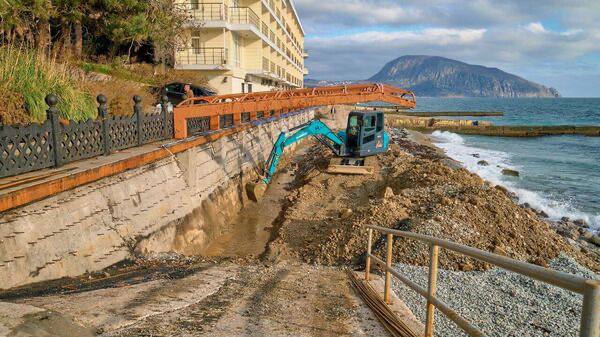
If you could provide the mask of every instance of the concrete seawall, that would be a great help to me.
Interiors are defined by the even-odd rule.
[[[568,125],[548,126],[499,126],[493,125],[488,121],[464,120],[455,120],[417,117],[397,116],[388,116],[387,121],[388,125],[393,127],[406,128],[422,132],[432,132],[436,130],[448,131],[461,134],[491,136],[514,137],[535,137],[561,135],[580,135],[594,137],[600,136],[600,126],[572,126]]]
[[[313,118],[313,111],[300,114],[238,132],[209,143],[198,146],[146,165],[66,191],[33,203],[3,212],[0,216],[0,290],[37,282],[78,275],[99,270],[129,258],[133,254],[171,251],[187,254],[193,254],[207,245],[216,232],[248,201],[244,189],[245,182],[256,178],[256,170],[268,156],[274,142],[281,130],[299,125]]]

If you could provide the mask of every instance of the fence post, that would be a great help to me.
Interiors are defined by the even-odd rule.
[[[584,294],[583,305],[580,329],[580,337],[587,337],[598,336],[600,333],[600,282],[589,280],[586,284]]]
[[[373,231],[370,227],[368,230],[368,240],[367,253],[366,260],[365,275],[365,279],[367,282],[371,279],[370,278],[371,258],[370,257],[372,250],[372,237]]]
[[[144,120],[144,114],[142,110],[142,106],[141,103],[142,99],[139,95],[135,95],[133,98],[134,104],[134,114],[136,119],[137,133],[138,142],[138,146],[141,146],[143,143],[143,134],[142,132]]]
[[[164,139],[168,139],[172,138],[173,135],[169,135],[169,123],[170,125],[168,107],[169,103],[168,96],[164,95],[161,98],[161,109],[163,125],[163,137]]]
[[[438,262],[439,250],[439,246],[431,244],[430,247],[429,276],[428,289],[427,310],[426,313],[426,326],[425,337],[432,337],[434,329],[435,307],[430,300],[434,298],[436,294],[437,288]]]
[[[97,96],[97,101],[99,105],[98,108],[98,115],[101,120],[102,124],[102,132],[104,151],[104,155],[109,155],[111,151],[110,150],[111,141],[110,137],[109,128],[109,119],[108,112],[107,99],[105,95],[101,94]]]
[[[390,292],[391,288],[391,274],[389,270],[392,268],[392,258],[393,238],[393,234],[387,234],[387,251],[386,264],[385,277],[384,300],[386,304],[391,304]]]
[[[46,118],[51,121],[52,139],[53,154],[55,159],[55,167],[59,167],[62,165],[62,161],[60,147],[60,143],[62,135],[61,131],[61,127],[59,119],[59,111],[56,106],[58,103],[58,98],[55,94],[50,94],[45,97],[45,101],[48,106],[46,113]]]

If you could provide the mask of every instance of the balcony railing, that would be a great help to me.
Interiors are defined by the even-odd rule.
[[[176,60],[177,64],[182,65],[226,65],[228,62],[227,58],[228,52],[227,48],[189,48],[187,49],[181,50],[177,53]]]
[[[190,20],[207,21],[227,21],[228,15],[227,5],[220,3],[187,3],[179,5],[181,10],[185,11],[186,15]]]
[[[236,24],[251,24],[257,27],[257,28],[261,27],[261,21],[257,14],[251,9],[247,7],[231,7],[230,10],[230,22]]]
[[[270,69],[270,62],[268,58],[264,57],[263,56],[262,69],[262,70],[268,72]]]

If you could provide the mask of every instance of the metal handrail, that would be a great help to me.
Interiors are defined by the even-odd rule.
[[[378,226],[368,225],[368,240],[365,278],[368,282],[372,260],[384,268],[386,275],[384,294],[384,300],[390,304],[391,275],[396,277],[412,289],[427,299],[426,332],[427,337],[433,336],[434,313],[435,307],[471,336],[484,336],[482,332],[463,318],[442,301],[436,298],[439,248],[444,248],[522,275],[549,284],[584,295],[580,331],[580,337],[596,337],[600,335],[600,281],[585,278],[545,268],[449,241],[421,234],[390,229]],[[424,289],[392,268],[392,245],[394,236],[412,239],[430,244],[429,278],[428,289]],[[373,230],[387,234],[387,258],[385,262],[371,253]]]
[[[261,27],[261,21],[259,17],[251,8],[247,7],[230,7],[230,19],[231,23],[238,24],[251,24],[257,27],[257,28]]]
[[[186,3],[178,4],[178,8],[186,13],[186,14],[190,20],[209,21],[226,21],[228,13],[227,5],[220,3]]]
[[[176,61],[178,64],[189,65],[213,65],[218,66],[227,64],[228,54],[227,48],[219,47],[203,47],[201,48],[190,48],[180,49],[176,56]]]

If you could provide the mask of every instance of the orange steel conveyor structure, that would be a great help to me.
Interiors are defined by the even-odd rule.
[[[237,94],[191,98],[184,101],[174,108],[174,119],[175,139],[182,139],[188,137],[187,119],[206,117],[210,118],[210,130],[219,130],[219,116],[226,115],[233,115],[233,126],[240,125],[242,118],[242,113],[248,113],[251,121],[257,119],[257,112],[263,112],[264,116],[269,116],[277,117],[283,113],[306,108],[327,105],[352,104],[377,101],[381,101],[407,108],[416,108],[416,99],[413,92],[387,85],[381,84],[356,84],[284,91],[260,92],[244,94]]]

